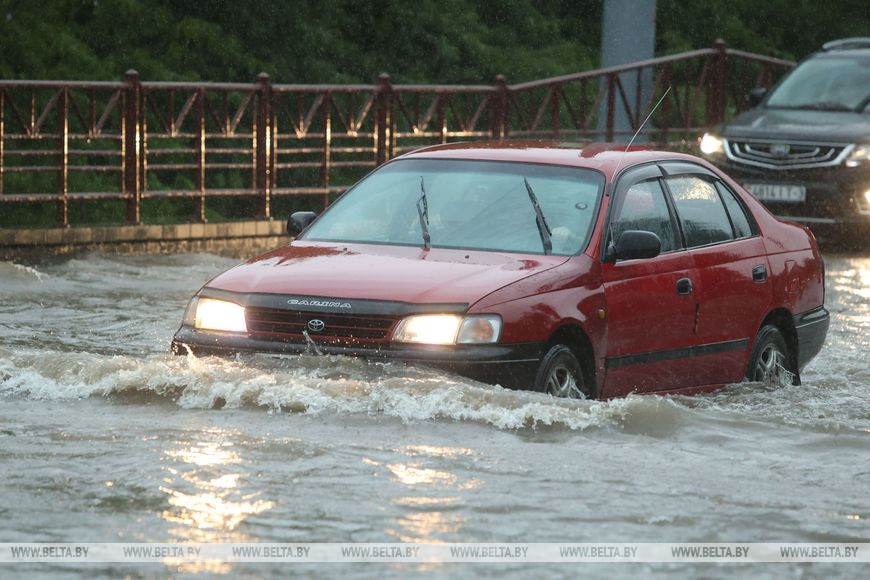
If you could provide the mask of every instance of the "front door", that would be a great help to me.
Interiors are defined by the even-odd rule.
[[[662,241],[661,255],[650,259],[624,260],[601,264],[606,299],[607,341],[605,364],[607,370],[603,394],[607,397],[623,396],[629,393],[682,388],[695,385],[690,366],[691,351],[695,341],[695,323],[697,312],[694,285],[697,276],[692,255],[683,248],[673,210],[664,193],[660,180],[661,172],[656,166],[644,166],[633,170],[620,179],[613,202],[605,248],[611,238],[615,240],[626,230],[642,230],[655,232]]]

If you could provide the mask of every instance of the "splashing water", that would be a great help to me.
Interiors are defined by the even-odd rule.
[[[828,300],[833,323],[825,349],[803,374],[804,385],[784,387],[746,383],[700,397],[633,396],[615,401],[571,401],[476,382],[423,367],[323,355],[215,357],[171,356],[167,347],[189,298],[199,285],[235,261],[208,255],[110,257],[93,254],[35,266],[0,263],[0,492],[0,541],[567,541],[796,541],[861,541],[868,536],[870,471],[863,460],[870,450],[870,299],[870,258],[828,256]],[[719,574],[711,566],[680,569],[690,576]],[[262,573],[263,569],[232,565],[223,572]],[[104,574],[128,574],[124,567],[105,565]],[[632,571],[616,568],[607,574],[628,576]],[[505,568],[506,576],[520,575],[521,568]]]

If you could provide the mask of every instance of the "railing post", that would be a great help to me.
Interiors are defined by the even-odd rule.
[[[377,125],[376,130],[376,153],[375,164],[378,166],[384,163],[389,159],[391,147],[392,101],[392,90],[390,82],[390,76],[386,73],[379,74],[379,83],[377,101],[376,121]]]
[[[331,93],[327,92],[324,98],[322,105],[323,145],[323,155],[321,169],[321,185],[325,190],[323,202],[324,210],[329,204],[329,193],[331,162],[331,112],[332,104]]]
[[[708,97],[708,111],[707,126],[710,127],[722,122],[725,116],[726,102],[727,51],[726,50],[726,45],[723,39],[718,38],[714,41],[713,48],[716,53],[714,57],[713,68],[713,81],[711,89],[713,94]]]
[[[495,78],[495,93],[493,97],[493,105],[491,111],[492,118],[491,123],[491,133],[494,140],[502,140],[505,138],[507,129],[507,114],[508,100],[507,95],[508,89],[505,75],[498,74]]]
[[[271,188],[273,167],[272,166],[271,143],[271,115],[272,93],[269,75],[264,72],[257,75],[257,107],[255,125],[255,184],[260,200],[259,214],[260,219],[271,219]]]
[[[613,142],[614,138],[615,108],[616,74],[612,73],[607,75],[607,93],[606,116],[606,131],[605,140],[608,142]]]
[[[658,113],[658,124],[660,128],[660,141],[664,144],[668,144],[668,137],[670,126],[670,118],[671,96],[667,95],[662,102],[660,111]],[[660,86],[665,88],[666,92],[670,88],[673,75],[672,66],[669,62],[664,67],[661,78]]]
[[[436,96],[437,102],[437,119],[440,144],[446,144],[448,140],[448,135],[447,118],[445,108],[445,98],[440,94]]]
[[[560,133],[560,104],[559,100],[562,88],[561,84],[558,84],[551,87],[550,101],[551,113],[551,123],[552,137],[555,139],[559,139]]]
[[[3,195],[4,183],[4,165],[5,161],[4,157],[5,129],[5,89],[0,89],[0,195]]]
[[[199,196],[195,199],[193,220],[194,222],[203,223],[207,221],[205,212],[206,196],[205,170],[206,164],[206,139],[204,105],[205,91],[201,87],[196,94],[196,162],[197,166],[195,184]]]
[[[124,91],[124,117],[122,126],[123,158],[123,193],[129,196],[127,200],[127,223],[132,224],[141,224],[141,195],[139,174],[141,150],[140,133],[140,108],[141,86],[138,72],[132,69],[127,71],[125,79],[127,85]]]
[[[59,146],[61,161],[58,177],[58,192],[61,197],[58,204],[58,225],[61,227],[69,227],[68,204],[69,138],[68,107],[67,105],[68,93],[68,89],[64,87],[59,90],[56,107],[57,107]]]

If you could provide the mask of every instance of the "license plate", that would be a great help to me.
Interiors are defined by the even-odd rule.
[[[762,201],[793,203],[800,203],[805,201],[806,197],[806,187],[802,185],[776,184],[745,183],[744,188],[756,198]]]

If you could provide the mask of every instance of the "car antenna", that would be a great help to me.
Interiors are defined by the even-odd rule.
[[[669,93],[671,89],[672,85],[669,85],[659,100],[638,128],[627,145],[623,153],[627,153],[634,141]],[[613,174],[614,178],[617,176],[622,163],[623,158],[621,157]],[[609,195],[614,192],[612,190],[615,184],[615,180],[611,182],[611,191],[607,193]]]
[[[634,141],[669,93],[673,85],[669,85],[659,100],[638,128],[627,145],[623,153],[627,153]],[[612,194],[615,187],[616,179],[624,157],[624,154],[619,160],[613,174],[613,179],[611,182],[609,190],[605,195],[609,196]],[[611,250],[615,244],[613,236],[613,223],[611,219],[608,223],[608,234],[609,242],[606,253],[609,257]]]

